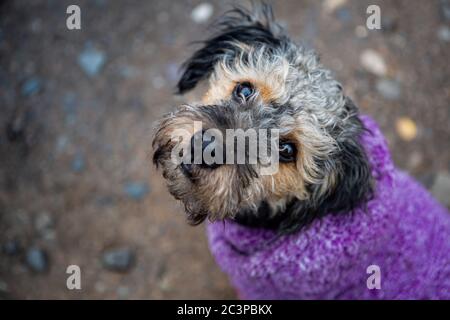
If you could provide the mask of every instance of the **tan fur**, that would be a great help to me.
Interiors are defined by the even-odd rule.
[[[158,161],[162,165],[171,193],[185,204],[188,213],[207,216],[212,220],[232,217],[242,209],[255,209],[263,200],[277,211],[284,210],[287,203],[293,199],[305,201],[313,201],[330,192],[337,185],[339,166],[335,164],[333,158],[339,151],[338,144],[339,132],[343,132],[353,115],[345,106],[345,98],[340,85],[332,77],[329,71],[321,66],[316,55],[291,43],[276,50],[270,50],[264,44],[253,47],[239,42],[230,43],[237,48],[238,54],[230,56],[224,54],[223,58],[215,63],[212,73],[208,74],[209,86],[202,99],[202,105],[185,105],[159,123],[159,128],[154,139],[154,146],[163,149],[163,155]],[[185,129],[186,133],[182,140],[187,143],[194,133],[193,121],[202,121],[206,130],[218,126],[211,118],[210,108],[216,108],[220,114],[228,107],[239,111],[230,116],[228,123],[235,127],[228,129],[267,128],[277,127],[280,131],[280,138],[296,144],[297,150],[296,162],[279,164],[279,171],[269,176],[259,175],[251,178],[247,184],[243,183],[237,165],[223,165],[213,170],[194,167],[192,182],[180,172],[180,168],[169,162],[168,153],[178,142],[169,141],[175,129]],[[233,94],[236,84],[250,82],[256,91],[249,101],[237,101]],[[285,114],[276,112],[282,107],[290,111]],[[200,109],[204,106],[209,110]],[[255,172],[259,168],[257,163]]]
[[[236,46],[241,46],[243,50],[240,58],[232,68],[224,61],[218,63],[210,79],[209,88],[202,101],[207,104],[214,104],[224,100],[229,99],[237,83],[248,82],[252,83],[257,91],[257,93],[265,103],[287,99],[287,93],[285,89],[285,85],[290,66],[288,62],[282,57],[271,57],[274,61],[270,64],[267,64],[267,57],[265,52],[261,49],[256,49],[237,43]],[[249,64],[242,61],[245,55],[254,56],[253,63]]]

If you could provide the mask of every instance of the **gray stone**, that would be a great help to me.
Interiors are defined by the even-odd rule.
[[[441,14],[444,19],[448,21],[450,21],[450,2],[447,0],[441,0],[440,3],[440,8]]]
[[[135,255],[134,251],[129,248],[123,247],[119,247],[121,248],[116,248],[105,251],[102,256],[102,262],[104,267],[109,270],[119,272],[125,272],[129,270],[133,266],[135,259]]]
[[[94,287],[97,292],[100,293],[104,293],[107,289],[106,285],[105,284],[101,282],[97,282]]]
[[[92,77],[97,75],[100,71],[104,65],[106,61],[106,56],[103,52],[98,50],[94,48],[88,47],[79,55],[78,60],[79,64],[83,70],[87,75]]]
[[[55,240],[56,236],[56,233],[54,229],[54,220],[52,216],[48,213],[47,212],[43,212],[38,215],[34,221],[34,226],[40,237],[45,240],[51,241]]]
[[[366,49],[361,53],[360,58],[360,62],[363,68],[367,71],[377,76],[382,77],[386,75],[388,69],[386,63],[384,59],[377,51],[370,49]]]
[[[83,154],[81,153],[77,153],[72,160],[71,166],[73,171],[77,173],[84,171],[85,167],[85,159]]]
[[[145,182],[129,182],[125,184],[124,189],[124,193],[129,197],[135,200],[141,200],[148,194],[150,190],[149,185]]]
[[[121,286],[117,288],[117,294],[119,299],[127,299],[129,297],[130,293],[130,289],[128,287],[124,286]]]
[[[396,81],[387,79],[379,79],[376,84],[376,88],[379,94],[380,93],[385,99],[392,100],[398,100],[401,96],[401,88],[400,84]]]
[[[336,10],[336,15],[337,17],[340,21],[345,23],[351,21],[352,18],[351,13],[349,9],[345,7],[342,7]]]
[[[67,136],[63,135],[57,138],[55,149],[55,152],[59,154],[60,153],[64,152],[69,144],[69,139]]]
[[[214,8],[212,4],[205,2],[200,4],[193,9],[191,13],[191,19],[196,23],[204,23],[209,20],[212,15],[214,11]]]
[[[42,232],[48,229],[49,229],[53,228],[54,224],[54,221],[52,217],[49,213],[45,212],[41,212],[36,218],[34,222],[35,229],[40,232]]]
[[[436,176],[434,183],[431,189],[431,192],[435,198],[443,204],[448,207],[450,207],[450,174],[447,172],[439,172]]]
[[[42,86],[41,79],[38,77],[33,77],[27,80],[26,80],[22,86],[21,91],[22,95],[26,97],[31,96],[37,93],[41,90]]]
[[[49,266],[48,256],[46,252],[41,249],[33,247],[27,250],[25,260],[26,258],[26,263],[27,265],[33,272],[42,273],[47,271]]]
[[[446,42],[450,42],[450,28],[447,26],[441,26],[438,30],[437,35],[439,39],[440,40]]]

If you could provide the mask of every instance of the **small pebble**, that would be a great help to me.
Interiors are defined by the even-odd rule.
[[[438,29],[438,33],[437,33],[439,40],[446,42],[450,42],[450,28],[447,26],[443,26]]]
[[[440,3],[441,14],[444,19],[448,21],[450,21],[450,1],[446,0],[441,0]]]
[[[422,153],[416,150],[412,152],[411,153],[407,161],[407,167],[411,170],[415,170],[419,168],[423,163],[423,157]]]
[[[104,283],[100,282],[97,282],[94,286],[95,290],[99,293],[104,293],[107,289]]]
[[[416,138],[417,134],[417,127],[415,123],[412,119],[406,117],[402,117],[397,120],[396,124],[396,128],[397,132],[402,139],[406,141],[411,141]]]
[[[36,218],[34,222],[34,226],[40,236],[45,240],[51,241],[55,240],[56,236],[56,233],[54,229],[53,230],[54,225],[54,221],[53,217],[49,214],[45,212],[44,213],[40,213]]]
[[[140,200],[142,199],[149,193],[150,189],[147,183],[145,182],[128,182],[124,187],[124,191],[127,196],[135,200]]]
[[[438,172],[435,179],[433,186],[432,185],[431,191],[434,196],[439,201],[443,204],[448,207],[450,207],[450,174],[447,172]]]
[[[163,291],[167,291],[172,287],[172,283],[170,281],[168,277],[163,277],[158,283],[159,288]]]
[[[362,25],[358,25],[355,29],[355,35],[359,38],[366,38],[368,36],[368,32],[366,27]]]
[[[26,263],[29,268],[34,272],[41,273],[46,272],[48,269],[48,256],[44,250],[37,248],[31,248],[27,250],[26,255]]]
[[[57,138],[55,149],[56,153],[61,153],[65,151],[69,143],[69,139],[67,136],[63,135]]]
[[[130,289],[129,288],[124,286],[119,286],[117,290],[117,294],[119,299],[126,299],[128,298],[130,293]]]
[[[191,15],[191,19],[196,23],[201,24],[199,23],[204,23],[210,19],[213,13],[214,9],[211,3],[201,3],[192,10]]]
[[[127,248],[118,248],[112,249],[107,251],[103,253],[102,260],[103,266],[107,269],[111,271],[121,272],[125,272],[129,270],[133,266],[135,259],[135,253],[131,249]]]
[[[93,48],[87,48],[78,56],[78,62],[81,67],[86,74],[91,77],[95,76],[99,73],[106,61],[106,56],[103,52]]]
[[[385,62],[383,58],[380,54],[375,51],[371,49],[366,49],[368,50],[364,50],[360,56],[360,62],[363,68],[369,72],[373,74],[378,76],[382,76],[386,75],[387,71],[387,67]]]
[[[34,222],[35,229],[40,232],[46,230],[46,229],[50,229],[54,226],[54,222],[52,217],[49,213],[45,212],[41,213],[36,217],[36,218]]]
[[[39,92],[40,91],[42,86],[40,78],[36,77],[34,77],[25,81],[23,85],[22,86],[21,91],[22,95],[26,97],[31,96]]]
[[[400,98],[401,94],[401,89],[400,85],[397,81],[386,79],[381,79],[376,82],[376,88],[379,93],[385,98],[389,100],[397,100]]]
[[[348,8],[342,7],[336,11],[336,15],[338,19],[342,22],[347,22],[351,21],[352,17],[351,18],[351,13]]]
[[[82,153],[77,153],[72,160],[71,166],[73,171],[77,173],[78,173],[82,172],[85,168],[85,159]]]

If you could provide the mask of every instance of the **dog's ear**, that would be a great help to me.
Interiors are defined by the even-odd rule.
[[[373,191],[373,180],[369,161],[364,148],[361,143],[360,138],[366,129],[357,115],[357,108],[350,98],[346,98],[346,103],[344,107],[347,111],[348,117],[346,126],[337,139],[338,147],[339,150],[335,160],[336,168],[335,172],[336,184],[331,193],[326,195],[322,205],[326,210],[334,213],[343,212],[348,212],[368,201],[372,195]]]
[[[264,4],[257,7],[253,7],[251,11],[246,9],[237,7],[229,11],[221,18],[216,23],[214,27],[218,30],[215,35],[203,42],[203,46],[192,55],[183,65],[183,73],[177,85],[177,93],[182,94],[194,88],[202,80],[207,78],[212,72],[216,63],[222,59],[228,60],[232,60],[239,54],[242,49],[242,45],[250,45],[254,47],[261,45],[266,45],[271,47],[280,45],[280,39],[276,35],[280,28],[274,21],[272,10],[269,5]]]

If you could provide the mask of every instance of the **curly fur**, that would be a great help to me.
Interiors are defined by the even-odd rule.
[[[171,193],[183,202],[190,222],[196,224],[207,218],[212,220],[232,218],[243,224],[270,227],[285,232],[293,232],[328,214],[348,213],[372,196],[373,181],[366,155],[359,141],[364,128],[358,117],[358,110],[349,98],[344,95],[341,85],[332,77],[331,72],[322,66],[316,54],[294,43],[274,20],[272,11],[268,5],[253,8],[253,12],[242,8],[231,9],[216,25],[216,33],[202,45],[184,65],[184,72],[177,86],[180,93],[191,90],[202,80],[209,80],[209,87],[201,103],[185,105],[165,117],[158,125],[153,143],[155,163],[161,165]],[[215,128],[223,131],[229,128],[250,129],[280,129],[281,138],[295,142],[298,151],[296,163],[281,163],[278,172],[270,176],[259,175],[259,165],[225,165],[213,170],[195,167],[191,177],[182,174],[180,166],[170,162],[170,151],[178,144],[170,139],[172,131],[182,127],[194,135],[192,121],[202,121],[207,128]],[[235,86],[243,82],[249,82],[255,87],[256,93],[250,100],[244,102],[235,99],[232,94]],[[183,141],[190,141],[191,136],[187,136]]]

